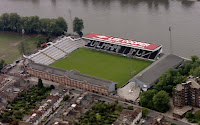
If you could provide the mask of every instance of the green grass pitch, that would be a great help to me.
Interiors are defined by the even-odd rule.
[[[130,59],[126,57],[118,55],[107,53],[85,48],[81,48],[77,50],[68,55],[68,57],[59,60],[51,65],[51,66],[64,69],[69,70],[75,69],[84,74],[90,75],[109,80],[118,82],[117,88],[118,87],[119,88],[126,84],[130,78],[131,78],[145,68],[151,64],[153,62],[137,59]]]

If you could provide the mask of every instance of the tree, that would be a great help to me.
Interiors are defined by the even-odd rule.
[[[199,77],[200,75],[200,66],[196,68],[190,70],[190,74],[194,76]]]
[[[41,88],[45,87],[43,85],[42,79],[40,77],[38,80],[38,85],[36,85],[40,88]]]
[[[62,30],[63,31],[67,32],[68,28],[67,23],[63,17],[58,17],[56,21],[56,23]]]
[[[177,69],[169,69],[168,72],[167,72],[160,77],[158,83],[154,85],[154,89],[156,89],[158,91],[164,90],[165,91],[171,95],[172,95],[173,89],[173,87],[186,81],[186,77],[181,75]]]
[[[63,100],[66,101],[69,99],[69,95],[65,95],[67,96],[64,96]]]
[[[199,121],[200,119],[200,110],[199,110],[195,112],[194,115],[195,119]]]
[[[44,33],[42,34],[53,35],[61,35],[64,31],[67,32],[68,27],[66,21],[65,22],[64,18],[60,17],[56,19],[52,19],[46,18],[40,19],[38,16],[22,17],[16,13],[12,13],[8,14],[9,13],[5,13],[0,16],[0,30],[7,31],[19,32],[19,34],[22,30],[23,29],[25,30],[27,34]]]
[[[5,61],[4,60],[0,60],[0,72],[2,70],[5,65]]]
[[[96,113],[96,117],[97,121],[101,121],[101,115],[98,113]]]
[[[154,109],[160,112],[164,112],[168,110],[169,108],[169,103],[170,99],[169,94],[162,90],[163,91],[159,91],[155,96],[154,94],[153,101]]]
[[[55,89],[54,85],[51,85],[50,87],[51,91],[53,89]]]
[[[20,111],[14,111],[13,116],[14,114],[15,118],[21,120],[22,118],[23,113]]]
[[[28,20],[30,24],[29,28],[30,26],[30,33],[40,33],[41,29],[40,31],[40,20],[38,16],[33,16],[29,17],[29,20]]]
[[[60,28],[59,26],[56,22],[56,20],[51,20],[49,27],[50,31],[50,34],[53,35],[60,35],[64,32],[61,26]]]
[[[193,116],[195,115],[191,112],[187,112],[185,117],[188,119],[191,118],[195,117]]]
[[[192,68],[192,64],[191,61],[185,61],[183,64],[181,72],[182,75],[188,75],[188,74]]]
[[[9,19],[9,14],[7,13],[3,13],[0,18],[2,20],[3,28],[2,26],[3,31],[8,31],[9,29],[9,22],[10,24]]]
[[[180,69],[182,69],[181,72],[183,75],[190,75],[188,74],[193,75],[193,72],[195,75],[194,70],[198,67],[200,67],[200,61],[198,57],[196,56],[192,56],[191,59],[191,61],[185,61],[183,64],[182,68]]]
[[[194,118],[194,114],[191,112],[187,112],[185,117],[188,119],[192,119],[191,118],[193,119]]]
[[[73,31],[77,33],[77,35],[78,33],[80,37],[81,36],[82,38],[82,33],[83,35],[82,31],[84,28],[83,20],[78,18],[79,17],[75,17],[75,19],[73,21]]]
[[[10,24],[9,22],[9,27],[12,31],[16,32],[20,32],[21,30],[20,31],[21,27],[21,23],[20,20],[21,22],[21,17],[16,13],[10,13],[9,18]]]
[[[191,60],[193,64],[194,63],[198,61],[200,59],[196,56],[191,56]]]
[[[133,106],[128,106],[127,109],[132,110],[134,109]]]
[[[43,44],[46,40],[46,38],[44,36],[40,34],[41,35],[37,35],[36,40],[37,38],[36,46],[39,48],[41,44]]]
[[[147,108],[142,108],[142,117],[144,118],[148,115],[149,111]]]
[[[156,90],[149,90],[145,92],[143,92],[141,93],[140,98],[140,104],[145,107],[153,109],[153,100],[152,100],[154,96],[157,92]]]

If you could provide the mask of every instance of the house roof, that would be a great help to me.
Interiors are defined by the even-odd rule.
[[[176,68],[182,64],[184,60],[184,59],[178,56],[171,54],[167,55],[162,56],[159,60],[158,60],[145,69],[130,80],[128,81],[135,81],[135,79],[136,79],[143,82],[144,83],[149,85],[150,86],[151,86],[158,81],[158,78],[163,74],[168,71],[168,69],[172,68]]]
[[[2,75],[0,75],[0,84],[4,79],[5,77]]]
[[[191,88],[194,88],[199,89],[200,87],[199,83],[198,83],[193,79],[187,79],[189,80],[185,83],[179,84],[177,84],[175,89],[178,91],[180,91],[184,89],[184,85],[187,84],[189,84]]]
[[[164,116],[160,114],[161,115],[158,115],[155,119],[154,118],[150,124],[151,125],[171,125],[171,122],[164,119],[166,118]]]
[[[174,88],[178,91],[180,91],[184,89],[185,88],[181,85],[183,84],[177,84],[176,88]]]
[[[138,115],[141,111],[141,108],[136,108],[133,110],[123,109],[120,115],[117,120],[112,124],[114,125],[130,125],[133,121]]]
[[[192,108],[191,106],[185,106],[180,108],[174,107],[173,112],[175,114],[182,116],[189,111],[193,109]]]
[[[199,83],[198,83],[193,79],[189,79],[190,82],[191,80],[191,86],[192,88],[196,88],[199,89],[200,87]]]

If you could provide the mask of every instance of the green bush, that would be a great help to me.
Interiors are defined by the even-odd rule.
[[[64,96],[63,100],[66,101],[71,97],[69,95],[65,95],[67,96]]]
[[[144,118],[148,115],[149,111],[147,108],[142,108],[142,117]]]
[[[200,119],[200,110],[199,110],[195,112],[194,115],[195,119],[199,121]]]
[[[132,110],[134,109],[133,106],[128,106],[127,109]]]
[[[191,113],[193,112],[187,112],[185,117],[188,119],[193,118],[194,118],[194,114]]]

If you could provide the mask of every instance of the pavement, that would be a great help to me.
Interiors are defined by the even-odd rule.
[[[140,92],[140,88],[134,83],[136,82],[131,82],[129,83],[122,88],[121,88],[117,90],[117,94],[122,98],[129,100],[136,101],[138,99]]]
[[[10,73],[19,73],[24,70],[20,67],[23,66],[23,61],[21,61],[18,63],[13,67],[11,69],[9,72]]]

